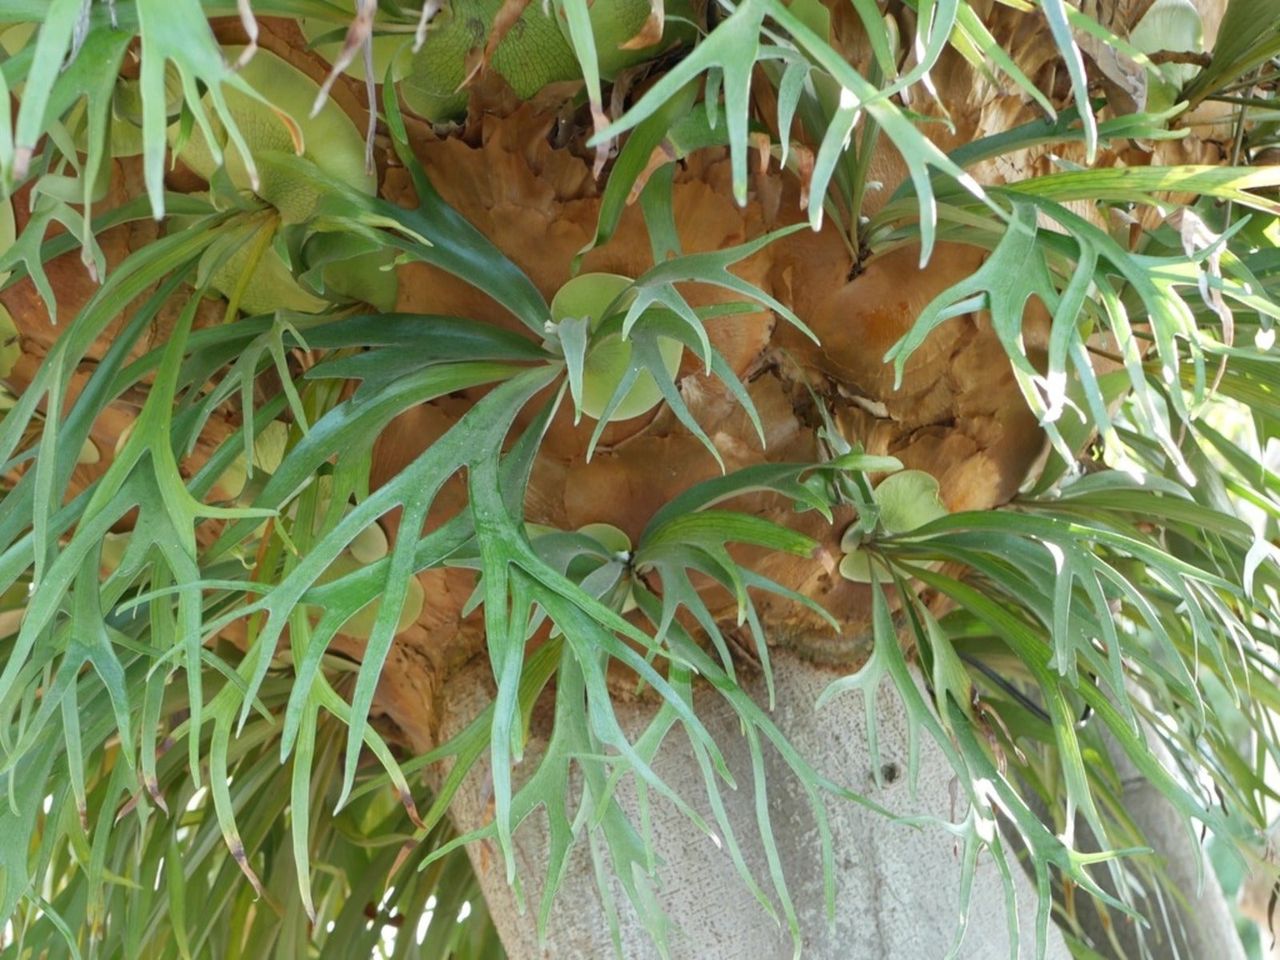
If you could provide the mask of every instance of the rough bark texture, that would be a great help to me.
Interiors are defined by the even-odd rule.
[[[888,823],[880,814],[841,800],[829,801],[837,883],[835,925],[826,922],[819,836],[806,797],[778,756],[766,750],[770,805],[782,866],[799,915],[805,960],[912,960],[944,957],[957,936],[960,865],[953,839],[937,826],[920,829]],[[965,815],[952,796],[950,766],[926,736],[921,742],[918,788],[914,796],[909,782],[906,722],[896,697],[885,684],[877,702],[883,787],[876,786],[861,694],[849,693],[815,711],[814,700],[835,675],[781,650],[775,662],[778,704],[772,718],[803,755],[834,780],[901,814],[926,814],[953,821]],[[652,802],[652,831],[664,882],[657,898],[672,919],[671,956],[679,960],[782,960],[794,954],[789,932],[768,916],[743,885],[728,857],[667,803]],[[571,861],[552,916],[546,945],[538,945],[535,918],[546,860],[545,819],[534,816],[516,833],[517,866],[531,909],[520,915],[497,848],[477,843],[470,851],[486,897],[511,960],[601,958],[614,954],[609,929],[588,856],[582,849]],[[768,890],[768,866],[756,832],[750,758],[735,716],[715,694],[707,693],[696,700],[697,711],[722,747],[740,788],[725,792],[726,807],[752,871]],[[969,925],[958,956],[975,960],[997,960],[1011,955],[1003,889],[996,865],[984,855],[974,883]],[[675,733],[655,763],[656,772],[706,815],[702,773]],[[491,692],[486,666],[478,665],[456,679],[445,732],[457,731],[488,702]],[[478,770],[464,783],[453,812],[461,829],[476,828],[489,818],[490,788],[485,771]],[[621,957],[644,960],[659,955],[619,889],[614,891],[621,915]],[[1034,957],[1034,892],[1023,873],[1014,868],[1021,938],[1017,956]],[[647,705],[618,706],[619,717],[628,735],[638,735],[653,714]],[[1047,960],[1064,960],[1069,955],[1056,929],[1050,927]],[[533,769],[544,741],[535,736],[522,767]],[[623,790],[623,803],[634,812],[634,792]],[[761,683],[752,692],[763,702]]]
[[[1244,951],[1228,906],[1201,845],[1166,799],[1127,759],[1113,753],[1117,767],[1123,774],[1123,799],[1125,807],[1162,863],[1171,884],[1186,897],[1185,907],[1169,904],[1170,911],[1177,914],[1172,934],[1181,956],[1190,958],[1211,957],[1217,960],[1244,960]],[[1138,956],[1138,931],[1135,925],[1127,924],[1119,927],[1119,938],[1128,956]],[[1160,956],[1166,951],[1173,955],[1170,943],[1157,933],[1155,955]],[[1152,909],[1153,926],[1159,929],[1157,915]]]

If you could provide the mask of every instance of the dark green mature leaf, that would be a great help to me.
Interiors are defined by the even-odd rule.
[[[372,210],[403,230],[407,236],[421,238],[417,243],[408,238],[395,245],[425,262],[434,264],[472,283],[483,283],[482,290],[506,307],[536,335],[542,336],[549,313],[546,302],[532,282],[481,233],[445,203],[428,179],[411,150],[393,85],[384,85],[384,107],[396,154],[411,174],[419,206],[414,212],[383,201],[370,201]]]

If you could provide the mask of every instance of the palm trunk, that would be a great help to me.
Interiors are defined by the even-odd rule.
[[[941,830],[894,824],[875,812],[839,799],[828,803],[835,854],[836,895],[834,924],[826,918],[819,834],[807,799],[777,754],[765,753],[770,809],[781,865],[796,908],[806,960],[888,960],[945,957],[957,938],[961,864],[953,838]],[[882,688],[878,704],[882,788],[874,782],[862,697],[850,693],[815,711],[814,700],[834,675],[781,650],[774,655],[778,705],[772,718],[797,749],[830,778],[901,814],[924,814],[954,820],[965,814],[954,806],[951,767],[926,736],[920,746],[918,786],[914,796],[909,782],[906,719],[894,693]],[[727,854],[667,803],[652,801],[652,831],[662,885],[656,898],[671,920],[670,957],[697,960],[790,958],[795,951],[786,924],[775,922],[745,888]],[[536,915],[547,858],[546,818],[539,811],[516,835],[517,866],[530,908],[520,913],[495,846],[475,844],[470,853],[498,929],[511,960],[605,958],[615,954],[609,923],[586,847],[575,849],[542,946],[537,940]],[[753,826],[756,816],[750,756],[735,716],[713,692],[699,695],[694,707],[722,748],[740,789],[725,792],[725,804],[750,868],[765,889],[770,891],[767,859]],[[996,864],[984,856],[978,866],[960,957],[996,960],[1012,955],[1002,882]],[[701,770],[677,737],[671,737],[657,759],[654,769],[694,806],[704,793]],[[455,733],[487,703],[493,689],[483,664],[458,677],[444,734]],[[473,829],[488,820],[491,788],[485,771],[475,770],[464,785],[452,810],[459,829]],[[615,881],[621,956],[634,960],[660,956]],[[1019,929],[1018,957],[1034,957],[1035,894],[1021,871],[1014,869]],[[616,709],[627,735],[637,737],[653,714],[643,705],[618,703]],[[1046,960],[1064,960],[1069,955],[1056,929],[1050,928]],[[545,740],[535,734],[522,767],[533,770]],[[634,810],[635,794],[623,788],[622,804]],[[762,701],[762,683],[751,690]]]

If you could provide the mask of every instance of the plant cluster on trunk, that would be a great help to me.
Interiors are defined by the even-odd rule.
[[[1187,889],[1207,869],[1196,828],[1234,850],[1267,888],[1280,594],[1275,323],[1280,317],[1277,10],[1261,0],[1038,0],[461,0],[417,6],[398,0],[15,0],[0,12],[0,194],[0,518],[0,917],[0,949],[23,955],[538,956],[1153,956],[1237,947],[1220,891]]]

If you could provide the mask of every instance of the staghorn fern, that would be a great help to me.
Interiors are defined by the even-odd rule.
[[[461,844],[491,837],[517,886],[514,832],[539,807],[553,823],[538,924],[547,927],[564,861],[582,844],[608,865],[660,944],[667,926],[652,897],[652,844],[614,796],[627,775],[723,839],[747,889],[801,941],[803,933],[775,857],[767,879],[749,871],[720,798],[735,782],[693,706],[694,688],[714,688],[739,718],[755,759],[778,750],[823,824],[826,803],[871,802],[820,774],[743,690],[726,632],[746,625],[768,681],[778,605],[807,616],[810,630],[866,631],[872,651],[827,693],[894,685],[916,730],[943,748],[970,808],[966,820],[936,825],[961,839],[967,878],[985,848],[1011,877],[1016,853],[994,824],[999,811],[1029,853],[1041,903],[1036,940],[1042,951],[1052,909],[1070,930],[1075,887],[1134,913],[1138,898],[1104,892],[1103,873],[1157,890],[1162,879],[1117,804],[1103,738],[1115,743],[1182,815],[1249,854],[1267,824],[1264,758],[1280,759],[1274,730],[1280,478],[1259,456],[1277,434],[1274,322],[1279,317],[1276,168],[1248,163],[1274,146],[1275,50],[1227,31],[1257,5],[1232,0],[1219,44],[1175,108],[1154,114],[1092,99],[1090,36],[1116,37],[1060,0],[1020,13],[962,0],[916,0],[887,20],[876,3],[716,3],[693,41],[614,81],[609,118],[586,4],[554,3],[586,84],[555,103],[577,151],[623,137],[576,255],[636,261],[633,301],[600,327],[635,344],[613,405],[644,370],[661,385],[675,450],[702,469],[637,526],[626,558],[584,565],[581,538],[529,535],[541,463],[575,412],[589,332],[551,324],[547,298],[569,261],[536,271],[506,248],[517,240],[463,202],[469,186],[420,119],[402,114],[394,58],[369,121],[383,189],[369,197],[296,155],[252,154],[222,89],[261,99],[220,50],[241,18],[263,45],[304,16],[340,29],[368,7],[304,0],[228,3],[12,1],[0,22],[36,28],[1,63],[0,175],[23,228],[0,258],[22,354],[1,371],[0,510],[0,891],[6,955],[192,956],[255,953],[481,957],[497,946]],[[785,296],[768,268],[816,237],[848,258],[850,277],[902,249],[942,270],[957,245],[983,251],[982,264],[902,318],[885,360],[904,381],[947,322],[983,311],[1019,397],[1049,437],[1047,460],[1008,506],[992,498],[905,532],[878,524],[872,482],[899,465],[836,423],[839,339],[808,317],[822,290]],[[320,275],[306,241],[343,233],[439,294],[474,284],[459,314],[378,313],[326,286],[319,313],[237,317],[238,293],[211,307],[210,268],[270,206],[216,170],[203,197],[165,169],[193,129],[315,195],[314,214],[251,251],[246,277],[270,248],[297,278]],[[475,624],[497,688],[491,706],[444,744],[416,741],[380,695],[411,577],[471,576]],[[800,363],[813,443],[793,462],[765,447],[776,427],[725,329],[768,311],[787,324],[770,363]],[[691,249],[684,186],[724,154],[731,200],[763,210],[770,182],[793,207],[717,250]],[[858,617],[833,612],[792,582],[854,523],[874,574]],[[968,143],[935,76],[987,58],[994,88],[1038,110]],[[723,391],[745,422],[739,447],[721,449],[702,408],[665,376],[658,335],[690,348],[680,380]],[[999,32],[1014,15],[1038,18],[1071,97],[1053,101]],[[714,826],[654,772],[653,759],[678,727],[701,767]],[[375,476],[398,419],[455,400],[466,407],[389,475]],[[455,836],[446,816],[464,775],[488,766],[494,817],[483,829]],[[354,45],[390,37],[411,48],[426,9],[390,1],[346,35]],[[613,710],[619,668],[659,704],[647,733],[629,740]],[[1206,167],[1179,138],[1202,135],[1201,103],[1224,107],[1230,163]],[[553,733],[533,775],[515,782],[536,704],[554,696]],[[141,160],[110,156],[136,70]],[[355,571],[328,576],[365,533],[394,532],[387,554]],[[618,440],[609,407],[578,435],[584,458]],[[495,122],[529,156],[550,146],[520,126],[523,107]],[[67,264],[76,249],[101,284],[82,297]],[[888,155],[901,163],[900,183],[878,192],[871,174]],[[1164,162],[1120,165],[1133,141],[1164,151]],[[132,426],[107,457],[102,436],[123,407]],[[1076,812],[1103,844],[1099,853],[1072,846]],[[344,109],[359,110],[366,86],[338,79]],[[1180,765],[1170,771],[1153,760],[1146,738],[1162,740]],[[391,946],[366,913],[406,924]],[[348,624],[377,599],[371,627],[353,639]],[[500,103],[481,74],[473,97],[481,110]],[[260,455],[274,424],[285,424],[283,451]],[[144,238],[123,253],[112,229]]]

